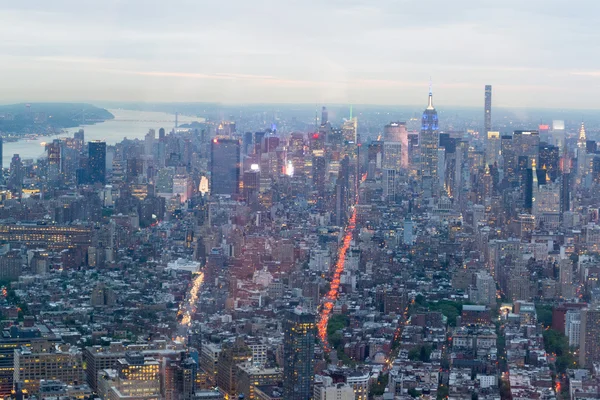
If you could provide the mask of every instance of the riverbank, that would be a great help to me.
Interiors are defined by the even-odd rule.
[[[59,133],[48,136],[38,136],[34,139],[25,139],[14,142],[5,142],[3,148],[2,166],[7,169],[14,154],[19,154],[22,160],[35,160],[45,156],[45,144],[57,138],[70,137],[80,129],[84,129],[86,141],[97,140],[105,141],[109,145],[113,145],[121,141],[125,138],[132,139],[143,139],[149,129],[155,129],[158,136],[158,130],[162,127],[169,131],[175,127],[175,115],[161,112],[150,112],[116,109],[110,109],[109,112],[114,115],[112,119],[90,125],[83,125],[66,129]],[[179,115],[177,121],[181,124],[197,121],[202,122],[203,118]]]

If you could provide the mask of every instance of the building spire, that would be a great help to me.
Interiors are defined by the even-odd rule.
[[[432,86],[430,81],[429,93],[428,102],[427,110],[433,110],[434,108],[432,101]]]
[[[582,120],[581,126],[579,132],[579,140],[578,140],[580,143],[585,144],[587,139],[586,137],[586,133],[584,123]]]

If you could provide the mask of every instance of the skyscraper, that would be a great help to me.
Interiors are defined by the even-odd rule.
[[[313,363],[314,355],[314,346],[316,334],[316,328],[315,315],[297,308],[295,310],[287,312],[284,322],[284,377],[283,398],[287,400],[307,400],[312,398],[313,391],[314,375]]]
[[[438,116],[432,102],[432,92],[430,88],[428,100],[428,106],[424,111],[422,117],[422,122],[419,141],[419,145],[421,156],[421,179],[425,181],[427,179],[431,180],[432,195],[435,193],[438,187],[438,153],[439,143]]]
[[[581,328],[580,344],[579,363],[581,367],[587,368],[591,368],[594,362],[600,361],[600,306],[596,305],[581,311]]]
[[[324,125],[328,123],[329,122],[328,117],[328,112],[326,107],[324,105],[322,108],[321,125]]]
[[[55,180],[58,178],[61,171],[61,143],[59,139],[55,139],[50,143],[46,144],[46,148],[48,159],[48,180]]]
[[[251,361],[252,357],[252,352],[241,337],[237,337],[234,342],[225,345],[219,355],[217,371],[217,386],[227,394],[228,398],[233,399],[237,391],[237,381],[236,377],[238,364]]]
[[[539,150],[539,164],[540,168],[546,171],[552,182],[554,182],[558,178],[559,170],[559,148],[555,146],[545,143],[540,143]]]
[[[240,171],[240,144],[238,140],[232,139],[215,138],[211,143],[211,173],[210,186],[211,194],[220,195],[226,195],[233,196],[239,193]]]
[[[492,85],[485,85],[485,94],[484,117],[484,133],[487,138],[488,132],[492,130],[491,123],[491,118],[492,96]]]
[[[325,201],[325,184],[327,169],[327,162],[325,156],[324,150],[313,150],[312,165],[312,175],[313,187],[317,194],[317,208],[323,208]]]
[[[11,161],[10,166],[9,184],[9,188],[16,191],[20,191],[23,185],[24,176],[25,174],[23,164],[19,154],[14,154]]]
[[[408,132],[406,128],[406,123],[397,121],[398,122],[391,122],[384,127],[384,142],[397,142],[401,143],[402,147],[401,164],[403,168],[407,168],[409,163],[408,154]]]
[[[91,141],[88,145],[88,165],[89,171],[88,175],[90,184],[100,183],[105,185],[106,179],[106,143],[99,141]]]
[[[487,141],[485,149],[486,154],[486,158],[485,162],[489,165],[493,165],[498,162],[501,152],[501,144],[500,133],[497,131],[487,131]]]

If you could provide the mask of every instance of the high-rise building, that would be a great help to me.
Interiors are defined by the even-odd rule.
[[[260,170],[256,164],[253,164],[250,170],[245,171],[243,175],[243,198],[245,202],[249,205],[254,205],[258,203],[258,199],[260,187]]]
[[[83,129],[79,129],[78,131],[74,133],[74,138],[76,149],[80,152],[82,151],[84,146],[85,140],[85,136],[84,131]]]
[[[225,195],[234,196],[239,193],[240,179],[240,144],[238,140],[232,139],[215,138],[211,143],[211,169],[210,186],[211,194],[216,195]]]
[[[585,177],[588,171],[587,150],[587,142],[585,126],[583,122],[582,123],[579,131],[579,135],[577,143],[577,166],[576,183],[580,184],[584,183]]]
[[[487,131],[487,141],[485,149],[486,155],[486,164],[493,165],[498,162],[500,157],[501,151],[501,144],[500,133],[497,131]]]
[[[438,159],[439,137],[438,116],[432,101],[432,92],[430,88],[427,107],[423,112],[421,124],[421,128],[419,140],[421,171],[421,179],[427,178],[431,180],[431,189],[433,195],[437,191],[439,183],[438,180]]]
[[[313,151],[312,164],[312,178],[314,190],[316,191],[317,197],[317,207],[323,207],[325,200],[325,186],[327,167],[327,162],[325,156],[324,151],[320,150]]]
[[[556,181],[559,173],[559,149],[557,146],[551,145],[547,143],[540,143],[539,150],[539,161],[538,166],[543,170],[547,172],[549,177],[552,182]]]
[[[527,131],[521,130],[513,131],[513,141],[512,145],[516,161],[518,164],[519,157],[526,157],[527,161],[527,166],[531,165],[533,159],[539,165],[539,159],[538,161],[540,142],[539,132],[536,130]]]
[[[283,373],[284,379],[283,398],[287,400],[304,400],[311,399],[313,394],[314,372],[314,347],[316,335],[316,322],[315,315],[298,308],[294,310],[287,312],[283,323],[284,335],[284,369]]]
[[[173,178],[173,190],[172,192],[174,196],[180,195],[179,196],[181,204],[185,202],[191,198],[193,193],[193,184],[192,180],[189,176],[185,175],[175,175]]]
[[[600,361],[600,305],[595,305],[581,311],[581,327],[579,361],[579,365],[584,368],[591,368],[594,362]]]
[[[335,205],[335,222],[337,226],[341,226],[345,223],[348,204],[349,188],[350,166],[349,157],[347,156],[342,159],[336,182]]]
[[[488,132],[490,132],[492,128],[491,119],[492,97],[492,85],[485,85],[485,94],[484,117],[484,133],[487,137]]]
[[[89,170],[88,173],[89,183],[93,184],[97,183],[106,184],[106,143],[101,141],[92,141],[88,143],[88,166]]]
[[[398,142],[402,145],[401,164],[402,168],[407,168],[409,163],[408,152],[408,133],[405,122],[395,121],[397,122],[391,122],[384,127],[384,142]]]
[[[8,184],[10,189],[19,191],[22,187],[25,174],[23,163],[19,155],[20,154],[14,154],[11,160],[10,167],[10,172]]]
[[[237,371],[238,365],[248,362],[251,362],[252,356],[252,352],[241,337],[237,337],[234,342],[224,345],[222,350],[219,355],[216,380],[217,378],[217,385],[230,399],[237,395]]]
[[[400,171],[402,167],[402,163],[403,151],[401,142],[395,141],[385,141],[383,145],[383,154],[382,169],[389,169],[397,171]]]

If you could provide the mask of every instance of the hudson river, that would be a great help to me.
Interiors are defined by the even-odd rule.
[[[143,139],[149,129],[155,129],[157,138],[159,128],[163,127],[168,132],[175,127],[175,115],[159,112],[151,112],[115,109],[109,109],[116,118],[92,125],[84,125],[74,128],[66,129],[66,133],[54,136],[41,136],[33,140],[20,140],[16,142],[3,142],[3,168],[9,168],[11,160],[14,154],[19,154],[22,160],[31,159],[37,159],[45,156],[44,143],[49,142],[56,138],[65,137],[72,137],[74,132],[84,128],[86,141],[97,140],[105,141],[109,146],[121,141],[125,138],[132,139]],[[203,122],[203,118],[178,115],[178,120],[180,124],[196,121]]]

